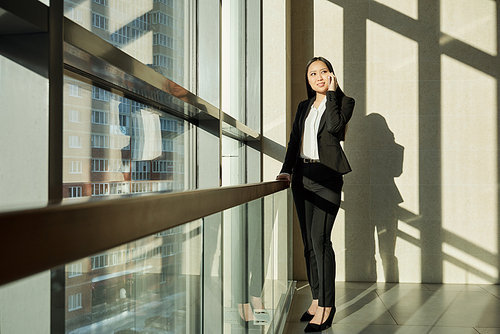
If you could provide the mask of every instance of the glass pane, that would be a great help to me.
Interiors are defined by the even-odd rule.
[[[65,16],[69,18],[143,63],[148,65],[180,85],[192,91],[194,82],[191,78],[196,64],[195,52],[189,40],[195,40],[195,23],[192,18],[195,8],[190,0],[140,0],[136,1],[124,0],[65,0]]]
[[[246,145],[239,141],[223,135],[222,140],[222,185],[226,186],[242,184],[246,183],[245,152]]]
[[[193,166],[187,162],[193,149],[192,126],[183,120],[159,111],[148,106],[70,77],[65,77],[64,105],[63,198],[74,198],[92,196],[103,196],[162,191],[177,191],[191,188],[194,183]]]
[[[198,57],[198,95],[207,102],[218,108],[220,107],[220,74],[219,67],[220,53],[219,48],[220,44],[219,35],[220,19],[219,21],[220,9],[220,0],[205,0],[203,1],[198,1],[197,7],[198,37],[197,45]]]
[[[261,10],[259,1],[232,0],[222,2],[222,65],[222,110],[240,122],[248,126],[255,131],[260,132],[261,88],[261,53],[260,28]]]
[[[201,257],[201,238],[200,231],[201,221],[196,221],[191,223],[167,230],[142,239],[66,265],[66,333],[115,333],[119,334],[140,333],[200,333],[201,323],[200,313],[201,307],[200,289]]]
[[[223,212],[223,222],[221,250],[222,265],[220,269],[223,277],[221,283],[213,279],[213,273],[218,271],[212,270],[212,279],[215,287],[222,285],[223,329],[216,332],[227,333],[273,333],[277,331],[276,325],[281,316],[286,312],[287,298],[291,282],[287,272],[291,268],[286,250],[290,248],[289,231],[290,227],[285,218],[287,207],[286,190]],[[209,317],[205,326],[211,325],[211,328],[218,328],[219,318]],[[204,261],[212,261],[211,257]]]
[[[291,249],[290,228],[285,213],[287,209],[287,191],[283,191],[186,224],[182,225],[65,265],[65,332],[74,334],[85,333],[114,333],[118,334],[141,333],[274,333],[278,322],[287,310],[291,283],[289,258],[287,250]]]
[[[245,107],[246,91],[246,52],[245,1],[242,0],[222,1],[222,65],[222,99],[222,110],[240,122],[245,123],[246,117]]]

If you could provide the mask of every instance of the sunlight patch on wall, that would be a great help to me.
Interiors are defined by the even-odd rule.
[[[338,263],[337,267],[336,278],[337,281],[345,281],[345,266],[344,266],[346,259],[346,238],[345,219],[346,213],[344,208],[340,208],[335,221],[331,236],[336,259],[337,263]]]
[[[497,89],[497,82],[494,78],[468,65],[442,54],[441,59],[441,162],[442,227],[454,236],[451,240],[454,253],[449,254],[463,262],[466,268],[472,267],[485,274],[491,275],[491,269],[484,268],[480,259],[491,258],[493,262],[498,263],[498,182]],[[462,278],[461,269],[454,264],[445,266],[444,278]],[[461,252],[459,256],[455,254],[457,250]],[[482,256],[475,256],[476,252]],[[468,274],[478,276],[472,272]]]
[[[491,0],[440,0],[441,27],[441,31],[449,36],[442,37],[440,43],[443,44],[451,41],[451,38],[455,38],[487,53],[494,56],[497,56],[497,33],[496,10],[496,2]]]
[[[443,280],[447,283],[472,283],[477,284],[486,283],[497,283],[498,275],[499,272],[496,263],[493,265],[482,259],[476,254],[472,254],[452,245],[443,242],[443,248],[442,248],[444,256],[443,267]]]
[[[371,175],[371,180],[380,180],[387,176],[392,177],[402,198],[399,205],[418,216],[419,212],[419,117],[418,56],[418,43],[378,24],[368,20],[367,27],[366,67],[367,71],[367,96],[366,100],[367,114],[379,114],[386,120],[388,129],[384,131],[380,128],[376,131],[387,132],[387,136],[392,138],[384,141],[383,147],[372,147],[372,161],[382,160],[387,161],[387,156],[396,157],[401,156],[398,160],[400,165],[397,173],[395,168],[391,175]],[[372,172],[379,173],[388,173],[388,168],[378,168]]]
[[[397,260],[399,273],[399,278],[401,282],[414,282],[422,276],[422,256],[421,231],[417,228],[405,223],[406,222],[399,221],[397,226],[398,230],[398,236],[396,244],[395,252]]]
[[[398,231],[399,231],[405,234],[409,237],[414,239],[415,241],[419,243],[421,239],[421,231],[417,228],[406,223],[402,221],[398,221]]]
[[[408,0],[404,1],[398,0],[376,0],[376,2],[380,3],[397,11],[416,20],[418,20],[418,1],[416,0]]]
[[[344,12],[342,7],[327,0],[314,0],[314,20],[315,24],[314,31],[314,56],[320,56],[324,57],[330,61],[339,80],[339,83],[342,88],[344,87],[343,82],[344,75],[343,74],[343,64],[344,60],[343,55],[344,50],[343,41],[343,27],[344,23],[343,18]]]

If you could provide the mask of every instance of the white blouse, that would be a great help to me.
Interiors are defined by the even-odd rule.
[[[317,136],[320,121],[323,114],[326,108],[326,96],[316,109],[313,104],[309,113],[305,121],[301,153],[301,158],[319,159]]]

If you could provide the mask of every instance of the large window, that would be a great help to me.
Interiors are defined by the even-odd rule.
[[[92,25],[95,27],[100,28],[104,30],[108,30],[109,24],[109,19],[101,15],[94,13],[92,15]]]
[[[109,255],[107,254],[103,254],[105,255],[100,255],[92,257],[91,260],[91,269],[94,270],[103,268],[109,266]]]
[[[109,170],[109,160],[107,159],[92,159],[92,171],[95,172],[108,172]]]
[[[76,97],[82,97],[82,91],[80,86],[73,84],[69,84],[68,87],[69,92],[69,96]]]
[[[82,142],[80,137],[75,135],[70,135],[68,138],[68,146],[71,148],[81,148],[82,146]]]
[[[151,0],[129,1],[94,0],[77,7],[83,12],[83,26],[109,43],[166,77],[164,83],[156,73],[154,85],[143,87],[137,78],[129,79],[135,70],[113,76],[116,70],[106,64],[99,66],[99,59],[89,59],[94,76],[103,77],[95,81],[78,74],[68,75],[65,80],[71,87],[65,101],[66,135],[80,138],[72,141],[72,147],[82,147],[78,151],[65,144],[64,160],[82,162],[82,172],[76,176],[69,172],[63,177],[70,197],[94,196],[93,200],[100,201],[102,196],[133,197],[152,192],[172,192],[198,188],[208,188],[260,181],[260,153],[249,147],[234,125],[223,122],[223,134],[220,138],[218,114],[219,110],[253,129],[260,130],[260,33],[255,8],[247,10],[247,1],[224,2],[220,18],[219,3],[188,0]],[[240,295],[246,288],[237,277],[226,274],[223,281],[219,266],[224,264],[242,271],[247,265],[236,236],[252,229],[240,222],[247,209],[242,207],[224,214],[224,220],[231,224],[232,229],[222,229],[220,217],[193,224],[193,229],[187,232],[182,228],[161,233],[105,252],[82,261],[91,269],[68,284],[68,290],[76,287],[72,283],[85,278],[91,288],[83,293],[85,315],[79,316],[72,312],[66,323],[94,316],[99,312],[120,312],[141,303],[146,307],[171,305],[168,309],[183,311],[190,320],[199,311],[204,297],[208,306],[218,302],[205,295],[194,303],[184,297],[185,286],[196,284],[201,264],[197,246],[205,229],[204,240],[212,240],[214,244],[203,250],[211,258],[209,279],[218,289],[227,291],[227,300]],[[234,256],[234,262],[226,260],[216,245],[235,239],[229,250]],[[175,328],[180,332],[188,332],[185,319],[168,311],[166,317],[175,318]],[[226,320],[221,307],[216,311],[218,319]],[[260,278],[262,273],[253,267],[252,275]],[[189,330],[195,332],[198,325],[194,323]],[[158,299],[151,301],[151,290]],[[222,39],[218,40],[222,20]],[[146,330],[142,324],[134,330]],[[193,262],[186,266],[185,258]],[[112,331],[131,329],[123,327]],[[257,234],[246,233],[257,238]]]
[[[78,123],[81,122],[80,112],[77,110],[69,110],[69,121],[72,122]]]
[[[92,184],[92,196],[98,196],[109,195],[109,183],[96,183]]]
[[[103,89],[96,87],[92,87],[92,98],[96,100],[107,101],[109,101],[109,97],[110,93],[107,91]]]
[[[72,174],[81,174],[82,172],[82,162],[80,161],[70,161],[69,166],[69,173]]]
[[[109,148],[109,136],[103,135],[92,135],[91,140],[92,138],[92,147],[95,148]]]
[[[94,110],[92,112],[92,123],[98,124],[102,124],[106,125],[109,124],[109,114],[106,112]]]
[[[21,192],[32,201],[31,187],[44,188],[35,195],[43,199],[49,188],[53,200],[61,200],[52,193],[59,191],[59,176],[63,182],[59,195],[72,199],[68,205],[103,205],[106,209],[118,202],[139,201],[165,197],[180,198],[183,194],[144,194],[150,192],[179,192],[192,189],[217,188],[221,185],[260,181],[260,157],[250,156],[247,144],[248,132],[243,124],[259,117],[261,98],[252,92],[260,92],[260,69],[246,60],[260,61],[261,50],[258,44],[260,22],[251,19],[251,14],[260,18],[261,11],[247,10],[247,4],[258,4],[262,1],[128,0],[65,0],[65,15],[77,23],[64,21],[64,61],[56,67],[64,70],[64,85],[58,90],[64,100],[47,93],[47,88],[62,86],[43,70],[30,68],[14,80],[6,79],[5,90],[12,84],[15,91],[30,90],[22,104],[29,116],[23,117],[20,134],[26,129],[48,129],[49,125],[55,136],[33,134],[30,144],[51,142],[50,146],[37,144],[37,152],[22,152],[32,169],[23,169],[13,179],[26,179],[30,184],[30,192]],[[267,254],[275,263],[265,262],[263,250],[285,249],[276,243],[266,248],[261,244],[265,238],[274,241],[287,233],[269,213],[272,230],[256,235],[264,223],[260,200],[251,227],[245,222],[247,206],[200,219],[163,234],[149,229],[146,237],[108,250],[96,249],[86,258],[70,263],[65,271],[64,299],[54,301],[65,308],[66,332],[123,333],[127,332],[220,333],[239,326],[237,304],[248,299],[245,272],[257,280],[256,294],[266,294],[268,309],[281,315],[278,307],[288,286],[274,276],[286,274],[278,264],[286,263],[286,252]],[[108,224],[97,226],[92,218],[81,237],[104,243],[130,233],[131,227],[142,229],[158,207],[151,207],[151,215],[135,212],[129,216],[112,210],[102,211],[107,223],[119,222],[121,227],[110,229]],[[258,245],[252,248],[257,266],[251,268],[243,247],[248,243],[242,237],[254,236]],[[38,173],[46,154],[50,151],[50,178]],[[3,57],[9,71],[23,63]],[[35,74],[20,87],[17,81],[30,72]],[[64,217],[62,224],[72,230],[72,217]],[[36,99],[38,107],[29,102],[38,89],[42,91]],[[72,244],[77,238],[59,238],[62,244]],[[22,110],[6,113],[11,117],[22,117]],[[62,103],[63,115],[51,108]],[[261,268],[276,268],[268,276]],[[249,159],[255,162],[251,171],[246,163]],[[260,148],[256,135],[251,145]],[[61,146],[63,156],[54,158]],[[8,196],[19,187],[9,187]],[[157,219],[166,221],[171,218],[167,215]],[[249,48],[254,51],[253,58],[248,55]],[[189,203],[190,209],[199,203]],[[54,270],[54,282],[59,278]]]
[[[82,187],[80,186],[71,186],[67,189],[69,189],[68,196],[70,198],[75,198],[82,197]]]
[[[68,298],[68,311],[73,311],[82,308],[82,294],[80,293],[78,293],[74,295],[70,295]]]
[[[68,277],[70,278],[80,276],[82,275],[82,262],[78,262],[78,263],[71,264],[67,266]]]

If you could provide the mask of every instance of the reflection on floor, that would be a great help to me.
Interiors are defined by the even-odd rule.
[[[336,282],[336,304],[337,310],[332,327],[321,333],[350,334],[461,334],[500,334],[500,285],[419,284],[399,283],[372,283]],[[311,300],[309,287],[306,282],[298,282],[286,323],[283,333],[288,334],[302,333],[308,323],[299,321],[300,317],[310,304]]]

